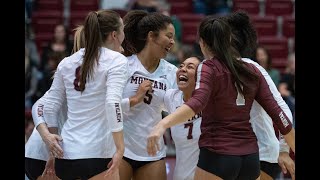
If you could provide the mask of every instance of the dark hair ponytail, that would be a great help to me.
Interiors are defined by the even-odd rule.
[[[87,80],[88,79],[92,78],[93,69],[95,64],[98,64],[100,48],[108,35],[112,32],[120,29],[121,24],[120,19],[120,15],[114,11],[110,10],[101,10],[96,12],[93,11],[88,14],[84,22],[83,28],[85,40],[85,52],[83,58],[83,60],[80,71],[80,82],[79,89],[82,93],[84,91]]]
[[[149,14],[145,11],[139,10],[135,10],[133,11],[129,11],[124,17],[124,28],[125,38],[122,44],[122,45],[124,49],[124,55],[127,56],[132,56],[130,55],[135,54],[139,51],[136,49],[143,49],[144,46],[146,42],[146,39],[139,37],[139,30],[138,25],[141,20],[146,16]]]
[[[241,57],[244,57],[252,59],[255,58],[255,50],[257,47],[257,36],[256,31],[248,15],[245,11],[237,11],[229,15],[225,16],[226,19],[231,28],[232,36],[232,46],[239,51]]]
[[[238,90],[243,96],[243,87],[247,87],[245,81],[241,80],[240,73],[252,79],[257,80],[258,76],[255,74],[245,66],[244,67],[243,61],[237,60],[237,57],[239,57],[239,53],[233,48],[232,48],[230,40],[231,36],[231,29],[227,22],[221,17],[220,18],[216,18],[212,16],[207,16],[201,23],[199,29],[199,35],[200,37],[219,61],[225,65],[226,65],[235,79],[236,86]]]

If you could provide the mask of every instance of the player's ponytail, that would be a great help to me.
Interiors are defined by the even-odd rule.
[[[145,11],[139,10],[133,10],[135,11],[130,11],[125,15],[123,19],[124,21],[124,28],[125,38],[122,44],[122,45],[124,49],[124,55],[126,56],[130,56],[137,53],[142,50],[146,42],[146,39],[142,37],[139,37],[140,33],[139,32],[139,28],[138,24],[144,17],[148,15],[149,14]]]
[[[80,72],[80,82],[79,89],[82,93],[84,91],[86,82],[92,77],[93,70],[94,66],[98,64],[99,57],[100,53],[100,48],[106,40],[109,34],[114,31],[119,31],[121,25],[120,16],[117,12],[110,10],[101,10],[96,12],[94,11],[90,12],[87,16],[85,20],[83,29],[85,38],[85,52],[84,54]]]
[[[207,47],[214,55],[216,59],[226,66],[230,71],[235,80],[236,86],[242,95],[244,95],[243,88],[249,88],[246,83],[241,77],[243,75],[253,80],[257,80],[259,77],[242,63],[244,62],[236,59],[241,55],[231,45],[231,29],[227,21],[223,17],[217,18],[213,16],[207,16],[201,23],[199,29],[199,35],[202,40]]]

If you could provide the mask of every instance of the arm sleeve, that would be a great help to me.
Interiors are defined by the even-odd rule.
[[[46,97],[44,103],[44,119],[48,127],[59,127],[59,119],[58,121],[59,116],[59,112],[62,106],[62,104],[66,99],[66,92],[61,72],[62,62],[64,62],[65,61],[61,61],[54,75],[54,78],[52,84],[50,88],[46,94]]]
[[[129,112],[130,110],[130,99],[129,98],[125,98],[121,100],[121,104],[122,112]]]
[[[272,93],[273,97],[277,102],[277,103],[287,116],[291,122],[291,123],[293,122],[293,118],[292,113],[290,109],[283,99],[275,84],[268,73],[267,72],[264,68],[257,64],[254,64],[259,70],[265,79],[268,85],[270,90]],[[289,152],[289,148],[290,149],[282,135],[280,133],[279,147],[280,145],[280,152]]]
[[[259,81],[260,83],[258,91],[256,97],[257,102],[261,105],[271,118],[273,121],[277,126],[280,131],[280,133],[285,135],[285,134],[289,133],[292,128],[292,124],[285,112],[283,111],[275,99],[264,76],[259,72],[258,71],[259,77]]]
[[[109,124],[110,124],[112,133],[113,132],[117,132],[122,130],[123,128],[123,119],[121,103],[122,99],[122,95],[124,87],[127,82],[128,78],[128,63],[127,59],[123,56],[118,59],[113,60],[118,62],[117,63],[117,64],[107,72],[107,78],[106,85],[107,89],[106,94],[106,110]]]
[[[213,70],[206,64],[202,62],[203,63],[200,63],[197,69],[196,86],[192,96],[185,104],[189,106],[196,114],[202,111],[203,109],[207,104],[212,91],[214,78],[213,74]]]
[[[36,129],[38,125],[42,123],[45,123],[44,118],[43,112],[44,106],[44,104],[39,101],[41,101],[41,97],[37,102],[33,104],[32,109],[32,118]]]

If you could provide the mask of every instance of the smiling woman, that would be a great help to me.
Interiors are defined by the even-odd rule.
[[[121,179],[128,180],[132,178],[142,180],[154,179],[155,180],[162,180],[166,179],[166,170],[164,158],[166,154],[163,138],[161,139],[160,152],[154,157],[148,155],[146,149],[147,137],[148,133],[152,131],[152,126],[162,119],[161,113],[163,109],[163,97],[167,89],[176,88],[176,80],[175,73],[177,69],[174,65],[164,60],[168,53],[175,43],[174,40],[175,31],[170,17],[164,15],[160,13],[149,13],[139,10],[135,10],[127,13],[124,19],[124,26],[125,38],[123,44],[124,50],[129,62],[129,73],[130,77],[123,94],[124,101],[128,103],[122,109],[128,109],[127,113],[124,110],[124,128],[125,148],[124,159],[120,167],[120,175]],[[143,94],[143,98],[137,103],[135,96],[139,86],[145,83],[152,83],[147,86],[151,88]]]
[[[198,144],[199,139],[201,134],[200,127],[202,117],[202,113],[200,112],[188,120],[183,123],[177,125],[170,128],[172,137],[175,145],[176,151],[176,162],[174,170],[173,179],[193,179],[198,160],[199,152],[200,152]],[[176,73],[177,83],[179,89],[172,89],[167,91],[164,98],[164,105],[166,109],[169,113],[173,113],[180,106],[190,99],[195,88],[196,82],[196,71],[201,59],[197,57],[190,57],[181,63]]]

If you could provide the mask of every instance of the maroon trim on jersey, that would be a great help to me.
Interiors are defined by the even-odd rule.
[[[197,114],[203,110],[203,109],[207,104],[210,99],[211,98],[208,98],[211,93],[213,84],[213,75],[212,71],[209,66],[203,65],[204,61],[199,64],[197,71],[196,90],[194,90],[192,94],[192,98],[188,100],[185,104],[187,105]]]

